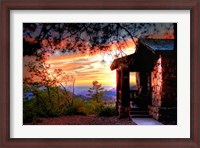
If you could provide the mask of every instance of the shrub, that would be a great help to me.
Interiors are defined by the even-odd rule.
[[[74,115],[78,114],[77,107],[73,105],[69,106],[69,107],[64,109],[63,114],[66,115]]]
[[[76,98],[75,100],[74,98],[72,105],[64,109],[64,110],[63,114],[66,115],[79,115],[84,113],[80,112],[80,107],[81,109],[84,105],[84,103],[81,98]]]
[[[23,107],[23,121],[26,122],[31,122],[34,118],[38,117],[37,116],[35,112],[34,110],[33,112],[35,104],[35,100],[26,100],[25,102],[24,100]]]
[[[101,116],[111,116],[115,115],[115,108],[110,106],[105,107],[104,105],[103,107],[103,102],[97,102],[96,100],[84,101],[80,98],[74,98],[72,103],[72,97],[71,93],[65,91],[65,95],[62,91],[64,91],[61,89],[54,88],[50,88],[49,91],[51,95],[49,96],[48,92],[44,89],[43,90],[37,89],[33,90],[34,96],[31,100],[24,100],[23,105],[23,121],[26,122],[38,121],[40,119],[44,117],[53,117],[63,115],[86,115],[95,114]],[[58,91],[55,94],[55,89]]]
[[[63,114],[65,108],[70,106],[71,105],[72,95],[71,93],[63,90],[57,87],[49,87],[50,98],[46,89],[41,89],[37,88],[32,89],[34,96],[31,100],[24,100],[23,105],[23,121],[26,122],[31,122],[40,118],[47,117],[54,117]]]
[[[116,109],[114,107],[108,106],[106,107],[104,107],[100,110],[99,115],[100,116],[107,116],[105,117],[115,116],[116,114]]]
[[[88,101],[84,101],[80,98],[76,98],[78,99],[74,99],[73,104],[69,107],[65,109],[64,114],[67,115],[85,115],[96,114],[100,114],[98,113],[102,110],[100,109],[104,106],[100,103],[95,102],[97,101],[92,100]]]
[[[85,115],[94,114],[99,114],[100,111],[102,107],[102,104],[97,102],[93,100],[89,100],[91,101],[85,102],[83,107],[79,109],[80,111],[81,112],[85,114]]]

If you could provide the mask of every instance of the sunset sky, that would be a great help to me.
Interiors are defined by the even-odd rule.
[[[102,84],[108,86],[115,86],[116,84],[116,72],[110,70],[110,66],[113,60],[113,58],[112,57],[107,55],[103,56],[101,54],[93,55],[81,55],[74,54],[70,55],[63,55],[53,56],[48,59],[46,62],[52,66],[52,69],[56,68],[60,68],[67,73],[68,72],[74,72],[76,75],[76,81],[75,85],[80,86],[90,86],[92,83],[92,81],[96,80],[100,82]],[[124,50],[127,54],[129,54],[134,53],[134,47],[129,46],[131,47]],[[104,60],[104,62],[101,61]]]
[[[64,72],[69,73],[73,73],[76,75],[76,79],[75,86],[90,86],[92,85],[92,81],[96,80],[100,82],[103,86],[116,86],[116,72],[110,70],[110,66],[112,62],[114,59],[113,55],[117,52],[116,47],[111,47],[111,52],[108,53],[112,55],[110,55],[103,53],[99,53],[92,55],[88,54],[72,53],[67,53],[63,54],[60,52],[53,54],[47,59],[46,63],[50,64],[51,66],[50,72],[51,72],[55,69],[61,68]],[[158,24],[156,25],[150,25],[153,27],[143,27],[144,29],[143,30],[139,30],[139,29],[135,31],[135,36],[139,38],[140,37],[144,37],[148,36],[148,38],[161,39],[165,39],[174,38],[174,34],[173,25],[171,24]],[[128,41],[128,44],[123,50],[126,54],[127,55],[131,54],[135,52],[135,46],[132,41]],[[26,64],[29,60],[33,60],[34,59],[29,56],[24,56],[24,64]],[[27,36],[28,35],[24,34],[24,39],[30,41],[34,39],[34,35],[32,38]],[[25,67],[24,70],[24,76],[25,78],[28,74]],[[134,75],[132,81],[131,83],[135,83]],[[41,44],[46,44],[44,39]]]

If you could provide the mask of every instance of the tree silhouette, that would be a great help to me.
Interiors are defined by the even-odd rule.
[[[167,34],[173,38],[173,33],[174,25],[169,23],[168,24],[162,23],[164,24],[158,23],[160,24],[152,23],[23,23],[23,41],[24,55],[32,55],[41,56],[47,52],[53,54],[59,52],[64,54],[67,53],[91,54],[102,53],[107,53],[113,49],[113,47],[120,52],[116,52],[116,57],[120,56],[125,55],[123,49],[131,43],[136,45],[137,38],[143,37],[144,38],[153,38],[154,34],[158,34],[161,30],[163,35]]]

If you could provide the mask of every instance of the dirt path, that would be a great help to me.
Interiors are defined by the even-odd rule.
[[[42,122],[32,123],[30,124],[45,125],[136,125],[129,119],[120,119],[116,116],[112,117],[99,117],[95,115],[85,116],[78,115],[75,115],[71,116],[64,116],[52,118],[45,118],[40,121]]]

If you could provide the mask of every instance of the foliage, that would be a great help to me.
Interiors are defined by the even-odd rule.
[[[41,59],[40,57],[37,57],[31,61],[28,62],[25,66],[26,69],[29,74],[28,76],[24,78],[24,85],[26,86],[28,85],[41,87],[42,86],[59,86],[59,85],[64,88],[64,84],[65,86],[70,82],[75,83],[75,78],[76,80],[75,73],[66,73],[61,69],[53,69],[50,64],[47,64],[46,62],[46,58],[49,56],[45,56],[45,59]]]
[[[107,106],[105,107],[104,107],[100,110],[99,115],[100,116],[107,116],[108,117],[117,115],[116,114],[116,108],[115,107]]]
[[[74,99],[73,103],[68,109],[67,107],[64,113],[66,115],[86,115],[95,114],[99,114],[100,111],[103,106],[101,103],[97,103],[97,102],[92,100],[88,101],[84,101],[80,98],[76,98],[78,99]]]
[[[46,59],[49,55],[46,55],[42,57],[38,56],[33,61],[29,61],[25,66],[26,70],[30,73],[24,78],[23,84],[23,88],[24,94],[28,92],[29,92],[33,93],[33,97],[32,100],[27,100],[27,98],[24,98],[24,121],[27,121],[35,119],[33,118],[46,117],[57,116],[62,114],[64,109],[72,104],[73,100],[73,94],[68,91],[67,91],[65,86],[69,83],[73,83],[73,91],[76,77],[75,79],[75,74],[71,73],[67,73],[67,74],[60,69],[52,69],[50,64],[46,64]],[[30,117],[30,119],[27,118]]]
[[[36,100],[34,99],[30,100],[27,100],[23,102],[23,121],[26,122],[31,122],[35,119],[38,118],[37,113],[38,109],[37,111],[37,108],[35,108],[36,104]]]
[[[24,94],[28,92],[32,92],[33,96],[31,100],[24,99],[23,114],[24,122],[29,122],[42,117],[49,117],[58,116],[62,114],[63,114],[64,109],[72,105],[73,99],[73,95],[71,92],[67,91],[65,87],[67,83],[72,82],[74,88],[75,79],[75,75],[71,73],[66,74],[61,70],[63,69],[54,69],[54,73],[50,73],[51,68],[50,65],[45,63],[45,59],[37,59],[40,57],[37,57],[36,60],[38,62],[30,62],[26,65],[25,66],[28,72],[29,72],[29,76],[25,77],[23,83],[23,88]]]
[[[114,107],[108,106],[103,106],[103,104],[101,103],[99,103],[93,100],[88,101],[84,101],[80,98],[76,98],[70,106],[58,106],[58,100],[54,99],[53,98],[50,102],[48,99],[48,96],[45,91],[41,90],[40,91],[37,96],[33,99],[29,100],[25,100],[23,104],[23,119],[24,123],[29,122],[37,121],[41,119],[42,118],[49,117],[53,117],[63,115],[88,115],[95,114],[101,116],[106,116],[108,117],[116,115],[116,111]]]
[[[63,114],[65,108],[69,107],[71,103],[70,102],[72,99],[72,95],[71,93],[67,91],[68,92],[63,93],[64,90],[60,88],[54,87],[49,87],[49,92],[50,90],[51,97],[49,98],[47,91],[44,89],[38,89],[34,88],[33,90],[34,96],[31,100],[24,100],[23,105],[23,118],[24,122],[29,122],[39,118],[46,117],[51,117],[58,116],[62,114]],[[57,97],[57,93],[59,93],[60,94],[60,98]]]
[[[114,115],[113,112],[112,108],[107,107],[109,108],[103,106],[103,103],[102,98],[104,94],[104,89],[98,81],[93,81],[93,87],[89,89],[91,100],[87,101],[84,101],[80,98],[73,99],[73,95],[64,88],[61,86],[54,85],[59,81],[49,79],[49,82],[45,76],[44,75],[44,79],[41,80],[43,81],[38,81],[37,83],[30,81],[25,81],[25,83],[30,85],[24,85],[24,91],[31,91],[33,94],[33,98],[30,100],[25,99],[23,105],[23,118],[24,122],[31,122],[38,119],[46,117],[51,117],[63,115],[87,115],[94,114],[102,116],[110,116]]]
[[[100,86],[103,84],[101,84],[97,81],[96,80],[92,82],[93,87],[89,88],[87,96],[91,97],[91,99],[99,103],[102,102],[102,99],[105,92],[103,87]]]
[[[78,99],[74,99],[74,101],[72,105],[73,106],[71,106],[65,110],[64,114],[67,115],[86,115],[95,114],[101,116],[106,116],[108,117],[117,115],[116,114],[116,108],[111,106],[105,106],[101,103],[99,103],[93,100],[88,101],[84,101],[80,98],[76,98]]]
[[[81,98],[77,98],[76,100],[75,98],[72,104],[72,105],[67,108],[65,108],[64,113],[66,115],[77,115],[84,114],[80,112],[79,109],[80,108],[84,106],[84,104]]]
[[[65,23],[23,23],[23,31],[24,37],[23,41],[24,51],[24,55],[37,55],[37,49],[43,49],[43,51],[54,53],[54,52],[59,50],[63,53],[67,52],[80,53],[87,54],[89,48],[89,54],[93,54],[98,51],[102,52],[109,51],[113,44],[116,44],[116,48],[122,50],[128,43],[127,38],[131,38],[134,45],[135,43],[134,38],[138,35],[133,34],[138,28],[137,24],[123,23]],[[127,43],[122,44],[121,41],[125,41]]]
[[[24,55],[37,55],[37,50],[43,48],[43,51],[45,51],[53,53],[59,50],[59,51],[63,53],[68,52],[74,53],[93,54],[96,52],[105,52],[109,51],[114,45],[118,51],[121,51],[120,54],[123,54],[123,50],[129,43],[136,44],[135,38],[153,38],[155,34],[162,32],[164,36],[167,32],[169,35],[173,36],[174,24],[170,23],[164,23],[166,24],[160,23],[23,23],[23,37]]]
[[[114,49],[113,48],[120,52],[115,52],[114,56],[118,57],[124,55],[123,49],[127,47],[131,43],[136,46],[136,38],[155,38],[155,34],[157,34],[160,32],[164,35],[168,34],[169,36],[173,36],[174,24],[170,23],[109,23],[23,23],[23,46],[24,50],[23,55],[34,55],[38,56],[38,53],[42,51],[43,53],[47,52],[53,54],[58,52],[64,53],[68,52],[69,53],[89,54],[102,53],[107,53]]]

